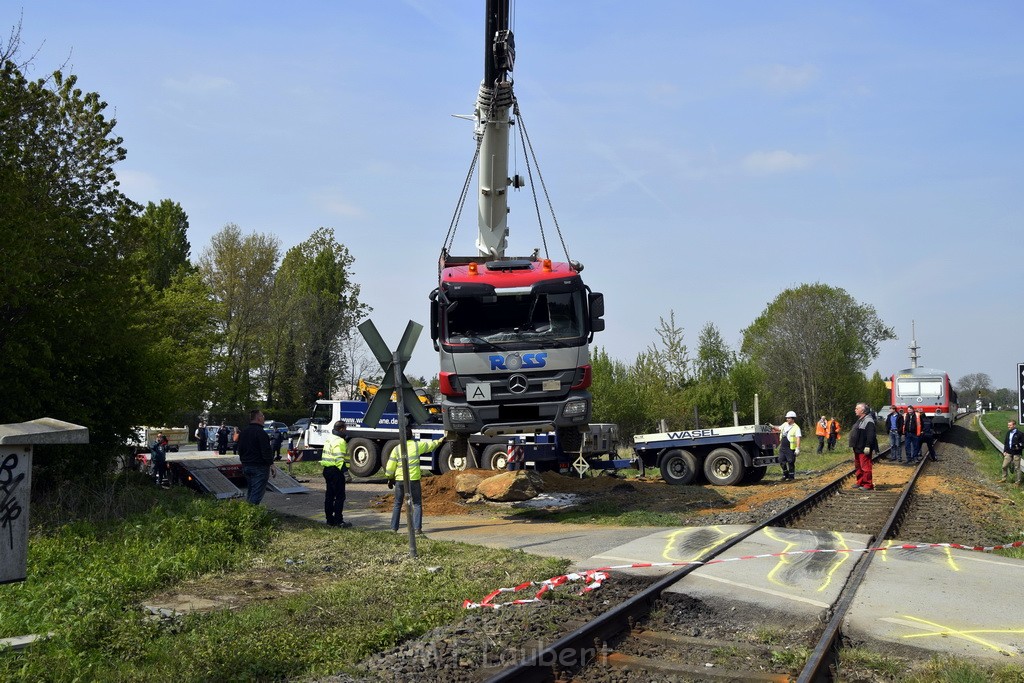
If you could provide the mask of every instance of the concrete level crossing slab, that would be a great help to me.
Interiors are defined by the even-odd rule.
[[[990,659],[1003,663],[1024,663],[1024,613],[1019,608],[1021,593],[1024,589],[1024,561],[981,552],[938,547],[907,550],[898,548],[904,541],[894,541],[891,549],[877,554],[847,616],[843,631],[855,639],[876,640],[958,656]]]
[[[830,608],[837,598],[861,552],[849,552],[863,549],[869,537],[865,535],[767,527],[724,553],[723,560],[696,570],[677,588],[670,589],[699,599],[724,598],[790,612],[817,616]],[[660,532],[612,549],[589,559],[582,566],[589,568],[639,562],[678,563],[694,561],[703,554],[728,541],[750,528],[741,524],[704,527],[687,527]],[[677,565],[622,570],[642,574],[662,574],[677,570]],[[813,553],[795,553],[804,550],[819,550]]]

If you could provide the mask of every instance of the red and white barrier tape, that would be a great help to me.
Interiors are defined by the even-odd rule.
[[[540,582],[530,581],[508,588],[500,588],[487,595],[478,603],[467,600],[462,604],[465,609],[488,608],[496,609],[507,606],[539,602],[545,593],[570,582],[583,581],[585,586],[580,590],[581,595],[600,588],[613,570],[661,567],[675,567],[691,565],[701,565],[708,566],[722,563],[796,555],[819,553],[849,553],[872,552],[892,550],[911,550],[945,548],[984,552],[1024,547],[1024,541],[1017,541],[1008,544],[989,546],[969,546],[953,543],[907,544],[864,548],[824,549],[807,549],[709,560],[705,562],[697,561],[675,562],[644,562],[604,567],[554,577]],[[516,593],[538,585],[539,589],[532,598],[522,598],[503,603],[492,603],[495,598],[504,593]]]

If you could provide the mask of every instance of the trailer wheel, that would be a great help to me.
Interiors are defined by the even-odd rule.
[[[739,483],[745,475],[745,467],[741,456],[730,448],[717,448],[706,457],[704,465],[704,473],[710,484],[722,486],[730,486]]]
[[[469,458],[465,455],[460,456],[455,454],[454,443],[446,441],[442,446],[438,454],[438,470],[443,474],[455,470],[461,471],[466,469]],[[466,449],[467,454],[472,450],[472,446],[466,442]]]
[[[689,451],[682,449],[673,449],[666,452],[661,459],[660,468],[662,479],[672,485],[683,485],[692,483],[696,477],[698,472],[696,457]]]
[[[764,465],[759,467],[752,467],[748,469],[745,478],[744,476],[744,481],[748,483],[757,483],[761,481],[766,474],[768,468]]]
[[[507,446],[501,444],[489,444],[483,451],[480,464],[481,468],[495,470],[506,470],[509,462]]]
[[[377,445],[372,441],[362,438],[354,438],[348,444],[348,450],[350,458],[350,470],[354,476],[363,477],[370,477],[379,470],[381,465]]]

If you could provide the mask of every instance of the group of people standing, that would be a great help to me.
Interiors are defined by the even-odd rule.
[[[889,457],[891,461],[910,464],[918,463],[923,456],[923,446],[928,446],[926,456],[936,462],[935,439],[932,417],[927,415],[921,407],[915,409],[910,406],[903,408],[894,405],[885,421],[891,448]]]
[[[827,443],[827,451],[832,452],[840,435],[840,424],[834,416],[827,418],[823,414],[816,424],[816,435],[818,439],[817,453],[820,454],[824,451]]]
[[[850,432],[849,442],[854,454],[856,478],[856,485],[852,488],[860,490],[873,490],[872,467],[872,455],[878,452],[877,432],[874,417],[866,403],[858,403],[855,409],[857,418]],[[796,420],[798,415],[793,411],[787,411],[784,422],[777,430],[780,436],[779,449],[779,460],[783,475],[783,480],[795,480],[795,460],[800,451],[802,432]],[[829,419],[822,415],[816,426],[816,434],[818,438],[818,453],[822,453],[826,444],[829,451],[833,451],[840,432],[840,425],[834,417]]]

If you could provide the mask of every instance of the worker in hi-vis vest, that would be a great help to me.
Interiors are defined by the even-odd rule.
[[[422,534],[422,504],[420,455],[432,452],[441,445],[445,437],[430,441],[416,441],[413,437],[412,426],[406,426],[406,456],[408,464],[409,482],[405,482],[400,444],[393,448],[385,470],[389,488],[395,488],[394,503],[391,521],[391,531],[398,531],[404,497],[407,491],[411,496],[413,504],[413,522],[416,533]]]
[[[325,502],[324,503],[326,522],[328,526],[344,528],[350,528],[352,524],[343,520],[343,508],[345,500],[345,474],[349,464],[349,458],[347,450],[346,433],[346,423],[340,420],[334,423],[334,427],[330,434],[325,437],[321,458],[321,463],[326,484]]]

